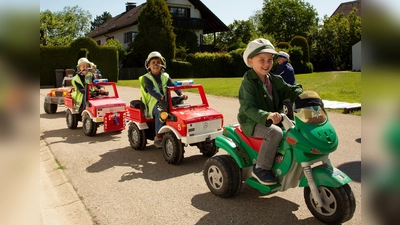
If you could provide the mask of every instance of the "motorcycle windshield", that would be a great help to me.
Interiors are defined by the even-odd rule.
[[[321,124],[325,122],[327,118],[325,111],[320,107],[322,106],[308,106],[310,107],[306,107],[299,109],[297,109],[294,113],[295,116],[305,123],[310,124]]]

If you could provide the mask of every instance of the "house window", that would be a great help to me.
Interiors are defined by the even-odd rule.
[[[173,7],[168,7],[170,8],[170,12],[172,16],[173,17],[190,18],[190,8]]]
[[[101,40],[97,40],[96,42],[100,47],[101,43]]]
[[[137,34],[137,32],[128,32],[124,33],[124,43],[132,43],[134,41],[135,37]]]
[[[113,40],[114,38],[114,36],[106,36],[107,38],[106,37],[106,42],[111,39]]]

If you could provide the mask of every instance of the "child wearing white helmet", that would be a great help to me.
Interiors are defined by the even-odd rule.
[[[272,167],[277,150],[283,134],[282,130],[278,125],[281,121],[282,117],[279,113],[283,113],[283,101],[288,98],[293,102],[302,91],[301,87],[292,86],[283,81],[282,77],[269,73],[273,65],[273,58],[277,53],[274,47],[270,41],[262,38],[259,38],[249,43],[243,55],[244,62],[250,69],[244,74],[238,95],[240,106],[237,118],[245,135],[262,138],[264,139],[260,147],[256,163],[253,167],[252,176],[265,185],[272,185],[276,184],[276,179],[272,171]],[[266,124],[268,119],[272,120],[273,124],[267,128]]]
[[[74,89],[74,92],[72,92],[71,97],[74,99],[75,107],[81,109],[79,110],[84,110],[85,108],[85,101],[83,101],[84,98],[86,94],[85,85],[91,83],[92,83],[95,78],[95,76],[92,72],[92,66],[95,65],[94,63],[89,61],[87,58],[83,57],[78,60],[77,65],[77,71],[75,76],[74,77],[71,82]],[[105,94],[105,90],[103,87],[100,86],[96,88],[98,89],[92,91],[97,91],[98,93]]]
[[[159,115],[160,113],[155,106],[159,101],[166,101],[167,87],[170,86],[174,86],[173,81],[165,71],[166,67],[166,60],[158,51],[154,51],[150,53],[145,61],[145,68],[149,72],[139,78],[141,84],[141,88],[142,100],[146,106],[150,115],[147,116],[155,119],[155,131],[154,144],[157,148],[161,148],[162,139],[162,135],[157,133],[164,124],[166,124],[159,120]],[[185,100],[189,97],[180,90],[175,90],[176,94],[179,96],[183,96]]]
[[[71,82],[74,89],[74,92],[70,96],[74,99],[75,107],[79,109],[84,109],[85,107],[85,103],[83,100],[86,91],[85,90],[85,86],[87,83],[86,75],[91,75],[90,68],[92,64],[88,59],[83,57],[78,60],[76,68],[77,68],[77,72]],[[80,108],[82,104],[83,108]]]

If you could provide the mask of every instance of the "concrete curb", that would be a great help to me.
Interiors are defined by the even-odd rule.
[[[63,170],[58,169],[58,165],[55,161],[55,157],[45,141],[40,136],[40,196],[41,224],[46,225],[51,225],[55,224],[59,225],[84,224],[94,224],[93,220],[88,211],[74,189],[72,185],[66,176]]]

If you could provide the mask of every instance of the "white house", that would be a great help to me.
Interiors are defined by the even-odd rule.
[[[199,46],[203,48],[202,35],[212,33],[220,32],[229,30],[227,26],[210,10],[199,0],[166,0],[169,9],[172,16],[173,26],[177,28],[187,28],[195,31],[199,41]],[[87,36],[92,38],[100,45],[104,44],[107,40],[111,38],[119,40],[123,44],[126,49],[133,40],[138,32],[138,16],[141,10],[145,6],[146,2],[140,5],[136,5],[136,3],[131,2],[127,2],[125,11],[111,19],[87,35]]]
[[[361,71],[361,41],[359,41],[359,42],[352,46],[352,70],[355,71]]]

